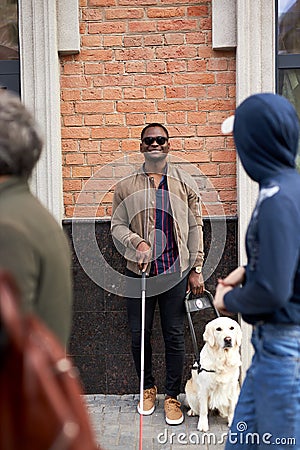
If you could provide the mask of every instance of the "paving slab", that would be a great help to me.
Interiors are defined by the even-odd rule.
[[[202,433],[197,430],[198,417],[188,417],[186,413],[187,409],[184,405],[184,395],[182,394],[179,398],[183,405],[182,409],[185,415],[185,420],[181,425],[175,426],[171,426],[166,424],[164,416],[164,396],[158,394],[156,408],[152,416],[143,416],[143,450],[195,450],[196,448],[202,450],[220,450],[224,448],[226,437],[228,430],[226,420],[217,415],[210,415],[209,419],[210,429],[207,433]],[[103,450],[114,450],[118,449],[129,450],[139,450],[140,434],[140,417],[136,409],[139,397],[139,394],[113,395],[92,394],[84,396],[90,416],[92,425],[94,429],[97,441]]]

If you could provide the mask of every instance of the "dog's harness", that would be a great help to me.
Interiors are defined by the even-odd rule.
[[[209,291],[205,290],[201,297],[196,298],[192,298],[191,292],[187,293],[185,300],[185,304],[189,326],[191,334],[194,351],[196,361],[195,362],[192,367],[192,370],[197,370],[198,374],[201,372],[213,373],[216,370],[211,370],[201,367],[200,360],[200,354],[197,343],[196,336],[191,317],[191,312],[199,311],[208,308],[213,308],[214,311],[217,317],[221,317],[218,311],[215,307],[213,303],[213,297]]]
[[[210,373],[214,373],[217,371],[213,370],[206,369],[203,367],[201,367],[200,363],[197,361],[193,364],[192,369],[193,370],[197,370],[198,375],[199,373],[204,371],[205,372]]]

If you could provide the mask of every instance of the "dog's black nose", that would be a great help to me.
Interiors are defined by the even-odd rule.
[[[231,347],[232,345],[232,341],[231,337],[227,336],[224,338],[224,341],[225,347]]]

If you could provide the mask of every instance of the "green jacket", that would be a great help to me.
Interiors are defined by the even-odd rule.
[[[155,208],[156,190],[150,186],[150,181],[142,166],[139,171],[120,181],[115,188],[113,201],[111,229],[116,247],[127,258],[127,268],[134,272],[139,273],[136,257],[136,249],[140,242],[145,241],[153,247],[155,220]],[[198,188],[192,177],[186,172],[172,164],[167,164],[167,170],[168,188],[171,208],[174,221],[174,235],[179,252],[180,271],[182,272],[191,267],[203,265],[203,244],[201,203]],[[148,273],[150,269],[150,263],[147,269]]]
[[[71,259],[69,245],[62,229],[51,215],[30,192],[27,182],[16,177],[10,177],[0,184],[0,268],[8,270],[15,278],[21,292],[24,311],[34,311],[56,335],[65,346],[70,335],[72,303]]]

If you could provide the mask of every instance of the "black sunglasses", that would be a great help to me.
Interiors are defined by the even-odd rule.
[[[158,136],[154,137],[146,137],[142,139],[142,142],[148,146],[153,144],[156,141],[158,145],[164,145],[168,140],[168,138],[161,136]]]

